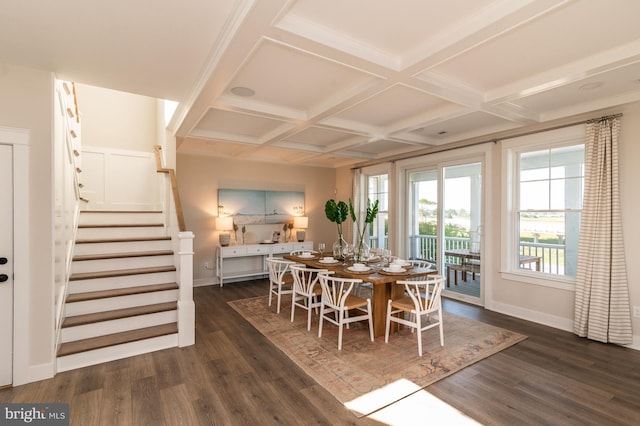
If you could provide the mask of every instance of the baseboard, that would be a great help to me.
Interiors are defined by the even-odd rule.
[[[490,310],[514,317],[566,331],[573,332],[573,320],[552,315],[516,306],[493,301]]]
[[[640,350],[640,335],[633,335],[633,343],[629,345],[625,346],[625,347],[636,350]]]
[[[194,287],[209,286],[214,285],[219,286],[219,281],[217,277],[210,277],[204,278],[194,279],[193,284]],[[224,280],[225,286],[228,282],[230,284],[236,282],[242,282],[250,280],[255,280],[264,279],[268,278],[268,273],[263,276],[255,276],[232,278],[227,278]]]
[[[206,278],[194,279],[193,283],[193,287],[199,287],[206,286],[219,285],[219,284],[216,278],[208,277],[210,278]]]
[[[573,320],[542,313],[536,311],[525,309],[511,305],[500,303],[494,301],[491,305],[491,310],[500,313],[540,324],[573,333]],[[640,335],[633,335],[633,340],[632,344],[622,346],[631,349],[640,350]]]

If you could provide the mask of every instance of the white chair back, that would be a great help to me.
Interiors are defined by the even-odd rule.
[[[293,281],[292,277],[287,283],[286,277],[285,279],[286,274],[290,272],[289,267],[296,264],[296,262],[291,261],[280,258],[267,258],[266,260],[269,274],[269,293],[268,306],[271,306],[272,295],[276,295],[277,299],[277,313],[280,313],[281,300],[282,294],[291,294],[292,292],[291,286]]]
[[[296,262],[291,261],[279,258],[267,258],[267,265],[269,273],[269,279],[273,282],[282,284],[284,281],[284,275],[288,272],[288,268],[292,265],[296,264]]]
[[[323,297],[323,303],[328,306],[334,309],[344,309],[347,298],[357,283],[362,283],[362,279],[357,279],[333,276],[329,273],[318,274],[319,280],[322,287]]]
[[[296,264],[290,266],[291,273],[293,277],[293,282],[291,310],[291,321],[293,322],[295,318],[295,308],[298,307],[307,310],[307,329],[311,330],[311,315],[313,307],[317,310],[321,303],[320,297],[321,295],[321,286],[319,282],[318,272],[329,272],[325,269],[319,269],[307,267],[303,265]]]
[[[312,294],[316,286],[320,286],[318,274],[322,272],[329,272],[325,269],[320,269],[308,267],[299,264],[295,264],[290,266],[291,273],[293,277],[294,292],[300,294]]]
[[[444,276],[432,275],[420,280],[404,280],[396,282],[404,285],[406,294],[413,300],[417,313],[428,313],[440,309],[441,305],[441,294],[445,280]]]

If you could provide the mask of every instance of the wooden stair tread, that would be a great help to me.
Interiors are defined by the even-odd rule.
[[[69,294],[66,299],[66,303],[80,302],[84,301],[101,299],[113,297],[127,296],[129,295],[149,293],[159,291],[175,290],[179,288],[177,283],[167,283],[163,284],[157,284],[144,286],[130,287],[118,289],[113,289]]]
[[[94,279],[115,277],[131,275],[136,275],[176,271],[176,267],[172,265],[162,266],[140,268],[126,269],[103,271],[80,273],[73,274],[69,277],[69,281],[74,281],[88,279]]]
[[[163,223],[122,223],[118,224],[79,224],[77,229],[106,228],[121,228],[144,227],[164,227]]]
[[[62,324],[62,328],[65,328],[89,324],[106,321],[155,313],[169,311],[177,309],[177,302],[167,302],[163,303],[127,308],[81,315],[66,317]]]
[[[71,342],[63,343],[58,350],[58,357],[68,356],[74,354],[121,344],[128,343],[161,336],[178,333],[177,323],[166,324],[134,330],[91,338]]]
[[[77,239],[75,243],[78,244],[107,243],[130,242],[160,241],[169,240],[172,238],[168,236],[159,236],[157,237],[138,237],[108,238],[82,239]]]
[[[148,251],[128,252],[122,253],[100,254],[81,255],[77,255],[73,257],[73,261],[101,260],[110,259],[117,259],[137,257],[145,257],[156,256],[173,255],[173,250],[159,250],[157,251]]]

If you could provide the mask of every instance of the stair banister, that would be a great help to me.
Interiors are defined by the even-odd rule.
[[[156,169],[158,173],[165,173],[169,176],[179,231],[178,234],[178,273],[177,277],[179,288],[178,313],[178,343],[180,347],[192,345],[195,343],[195,305],[193,299],[193,242],[194,234],[190,231],[186,231],[183,213],[180,200],[176,176],[174,170],[163,166],[161,155],[162,147],[158,145],[154,146],[156,165]]]
[[[154,146],[156,165],[156,171],[159,173],[167,173],[170,179],[170,183],[174,200],[176,213],[179,229],[180,232],[186,231],[184,216],[181,205],[178,188],[177,181],[174,169],[165,168],[162,163],[161,153],[162,147],[158,145]]]

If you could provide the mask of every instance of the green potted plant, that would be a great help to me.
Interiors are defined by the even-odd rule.
[[[338,239],[333,245],[333,254],[337,259],[344,260],[348,253],[350,248],[348,243],[344,240],[342,230],[342,224],[347,220],[349,212],[349,206],[343,201],[336,202],[334,199],[329,199],[325,204],[325,215],[329,220],[337,225]]]
[[[354,256],[356,263],[367,259],[369,255],[369,248],[365,240],[365,236],[368,224],[371,224],[375,219],[378,213],[379,207],[379,200],[377,200],[372,204],[370,199],[367,200],[367,207],[363,225],[361,230],[357,217],[351,198],[349,200],[349,212],[356,227],[358,240],[354,252]]]

